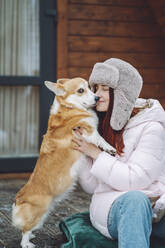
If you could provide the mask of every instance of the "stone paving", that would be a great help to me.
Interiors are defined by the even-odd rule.
[[[83,212],[88,210],[90,200],[90,196],[84,192],[82,190],[78,184],[74,191],[64,200],[58,204],[55,208],[50,214],[41,229],[35,231],[34,233],[36,236],[32,241],[36,246],[36,248],[56,248],[61,247],[61,244],[65,242],[65,240],[58,226],[60,220],[75,213],[79,212]],[[21,232],[17,229],[11,225],[11,212],[13,200],[18,190],[25,184],[26,180],[24,179],[10,179],[8,180],[0,180],[0,248],[20,248]]]

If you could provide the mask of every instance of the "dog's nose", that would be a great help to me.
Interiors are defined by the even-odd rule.
[[[100,97],[99,96],[95,96],[95,100],[96,102],[99,101]]]

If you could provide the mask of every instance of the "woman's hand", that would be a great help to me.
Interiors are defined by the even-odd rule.
[[[160,221],[161,219],[165,214],[165,204],[164,200],[163,200],[160,198],[161,199],[157,200],[153,208],[153,222],[156,223]]]
[[[91,143],[88,143],[82,136],[81,131],[75,131],[77,137],[75,137],[71,140],[75,143],[74,149],[79,151],[90,157],[95,160],[102,151],[95,145]]]

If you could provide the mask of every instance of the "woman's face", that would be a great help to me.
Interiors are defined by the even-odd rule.
[[[94,91],[96,95],[100,97],[99,101],[98,101],[96,106],[96,110],[100,112],[106,112],[108,110],[110,98],[109,100],[109,87],[105,85],[101,84],[98,85],[95,85],[94,87]]]

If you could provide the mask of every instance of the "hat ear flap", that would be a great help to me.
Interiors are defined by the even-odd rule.
[[[128,100],[127,100],[122,91],[118,90],[114,90],[114,95],[113,108],[110,121],[110,124],[113,129],[117,131],[121,130],[127,122],[130,116],[133,109],[133,104]]]

